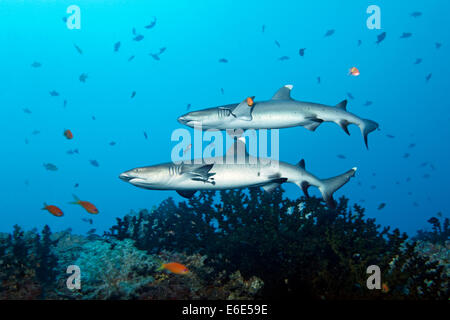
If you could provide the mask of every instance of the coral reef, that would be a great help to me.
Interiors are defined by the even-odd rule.
[[[365,218],[364,209],[357,205],[350,208],[346,198],[339,199],[336,209],[329,209],[317,198],[285,199],[281,187],[269,194],[255,188],[244,191],[203,192],[187,201],[176,203],[170,197],[157,207],[124,216],[102,236],[95,234],[94,228],[85,236],[72,234],[70,229],[52,234],[47,225],[40,233],[35,230],[24,232],[16,225],[12,234],[0,234],[0,299],[257,299],[311,298],[316,299],[448,299],[449,259],[448,220],[430,219],[432,231],[419,231],[418,235],[411,239],[397,229],[381,228],[373,219]],[[368,268],[372,264],[380,267],[383,290],[369,290],[366,285]],[[81,271],[81,290],[68,290],[66,283],[68,276],[66,270],[69,265],[78,265]],[[181,275],[159,270],[160,264],[173,261],[182,263],[190,270],[186,275]]]

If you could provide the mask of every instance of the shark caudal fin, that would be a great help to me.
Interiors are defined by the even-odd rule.
[[[367,149],[368,149],[368,134],[373,131],[377,129],[379,127],[378,123],[377,123],[374,121],[366,119],[361,119],[361,123],[359,125],[362,135],[363,135],[365,144]]]
[[[355,167],[345,173],[335,177],[327,179],[321,180],[321,184],[318,189],[321,191],[323,199],[331,209],[336,207],[335,199],[334,201],[333,197],[333,193],[336,191],[349,181],[349,179],[355,175],[357,168]]]

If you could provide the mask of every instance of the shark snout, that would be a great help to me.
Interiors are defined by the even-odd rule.
[[[195,115],[187,114],[182,116],[181,116],[177,119],[179,123],[192,127],[197,126],[202,124],[202,123]]]
[[[131,176],[129,172],[127,171],[128,172],[121,173],[119,176],[120,179],[126,182],[128,182],[135,177]]]

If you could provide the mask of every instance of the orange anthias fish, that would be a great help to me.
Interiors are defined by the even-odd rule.
[[[69,138],[69,140],[73,138],[73,136],[72,132],[68,129],[64,131],[64,135],[68,140]]]
[[[182,275],[189,273],[189,271],[187,267],[179,263],[175,262],[169,262],[171,263],[163,264],[156,270],[159,271],[165,269],[175,274]]]
[[[360,75],[360,71],[355,67],[352,67],[349,72],[349,75],[358,76]]]
[[[44,208],[43,206],[42,210],[46,210],[52,214],[53,215],[57,217],[62,217],[63,215],[63,213],[61,209],[53,205],[47,205],[45,202],[44,204]]]
[[[387,283],[383,283],[382,286],[382,292],[384,293],[388,293],[389,291],[389,285],[388,287]]]
[[[254,104],[254,97],[248,97],[246,100],[249,107],[252,107]]]
[[[78,198],[77,196],[73,195],[75,202],[70,202],[70,204],[77,204],[81,206],[89,213],[94,214],[98,214],[99,212],[99,210],[91,203],[87,201],[83,201]]]

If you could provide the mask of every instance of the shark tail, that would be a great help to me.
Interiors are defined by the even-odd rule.
[[[368,149],[368,134],[375,130],[379,127],[378,123],[377,123],[374,121],[366,119],[361,119],[361,121],[359,125],[362,135],[363,135],[365,144],[367,149]]]
[[[351,177],[355,175],[357,168],[355,167],[345,173],[335,177],[327,179],[321,180],[321,184],[319,187],[319,189],[322,194],[323,199],[327,204],[330,208],[334,209],[336,207],[336,203],[333,197],[333,193],[336,191],[349,181]]]

